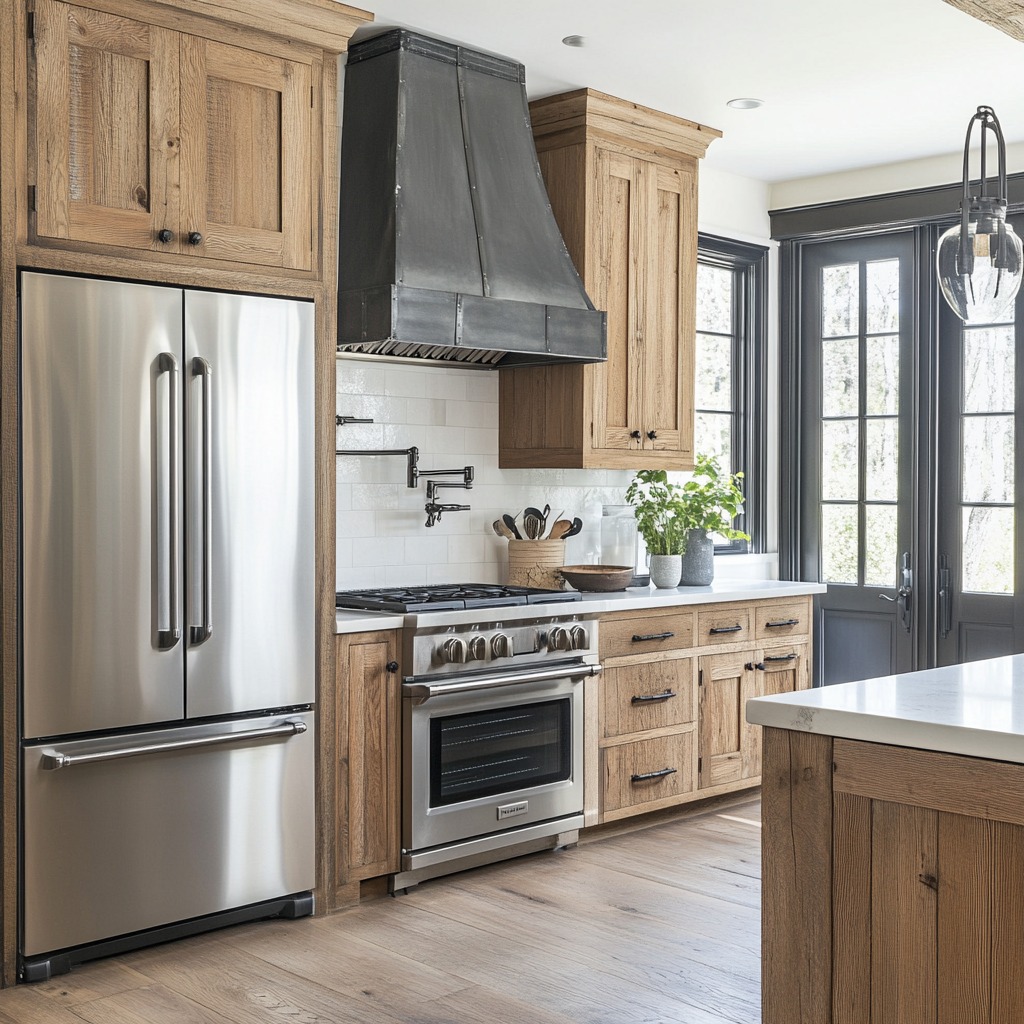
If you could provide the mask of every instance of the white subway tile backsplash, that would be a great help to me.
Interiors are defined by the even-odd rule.
[[[439,525],[425,528],[426,479],[414,490],[405,487],[407,461],[399,456],[337,458],[338,504],[337,589],[459,582],[504,582],[507,570],[507,541],[494,535],[491,523],[505,513],[516,515],[527,505],[551,505],[551,522],[563,510],[566,517],[581,516],[585,529],[565,546],[567,563],[599,560],[601,504],[622,504],[630,472],[498,469],[497,461],[498,373],[445,366],[369,363],[344,357],[338,359],[338,413],[373,416],[377,423],[338,428],[339,448],[420,448],[420,469],[460,469],[467,463],[475,466],[473,489],[441,489],[439,499],[445,503],[471,505],[471,511],[445,512]]]

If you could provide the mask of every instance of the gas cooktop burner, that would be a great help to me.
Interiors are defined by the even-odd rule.
[[[451,610],[521,605],[580,600],[581,594],[575,591],[559,591],[517,586],[486,584],[453,584],[408,588],[387,588],[336,592],[336,607],[399,612]]]

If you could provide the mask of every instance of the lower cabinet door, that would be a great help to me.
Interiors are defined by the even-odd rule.
[[[607,746],[602,751],[602,815],[604,820],[634,813],[648,805],[669,801],[694,790],[695,730],[691,727],[683,731],[622,744]]]
[[[699,788],[704,789],[738,782],[758,775],[760,770],[758,733],[759,727],[748,724],[745,719],[746,700],[757,695],[756,689],[758,672],[755,666],[755,652],[749,650],[736,653],[705,656],[699,659]]]

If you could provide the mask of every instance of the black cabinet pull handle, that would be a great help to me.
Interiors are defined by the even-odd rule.
[[[632,439],[639,440],[642,435],[640,430],[634,430],[630,432],[630,436]]]
[[[200,232],[196,231],[193,231],[188,234],[187,239],[188,243],[193,246],[197,246],[203,242],[203,238]]]
[[[799,619],[784,619],[786,620],[770,621],[765,624],[765,628],[775,628],[798,625],[800,621]]]
[[[631,783],[635,783],[668,776],[677,772],[675,768],[668,767],[661,770],[645,773],[631,775]]]
[[[392,674],[397,672],[399,667],[397,661],[390,661],[386,663],[385,668],[387,672]]]
[[[655,430],[649,430],[647,433],[647,437],[652,440],[656,439],[657,435]]]
[[[799,656],[794,652],[783,655],[769,656],[765,656],[763,660],[765,662],[786,662],[795,660]]]
[[[732,626],[715,627],[709,628],[709,635],[727,634],[742,631],[743,627],[740,623]]]
[[[670,631],[653,634],[636,634],[632,636],[632,642],[637,643],[651,641],[668,639],[674,637],[674,632]]]
[[[749,662],[744,666],[748,670],[757,670],[764,671],[766,666],[761,662],[757,663]]]
[[[665,701],[678,695],[673,691],[667,690],[663,692],[654,694],[635,695],[631,697],[631,704],[639,704],[652,702]]]
[[[173,232],[165,227],[159,231],[157,235],[158,241],[165,244],[169,243],[173,240],[174,236]]]

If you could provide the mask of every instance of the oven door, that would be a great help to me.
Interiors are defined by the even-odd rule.
[[[403,687],[403,848],[407,854],[583,813],[583,679],[600,670],[598,666],[578,665],[569,668],[486,676],[464,676],[436,682],[406,682]]]

